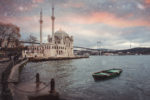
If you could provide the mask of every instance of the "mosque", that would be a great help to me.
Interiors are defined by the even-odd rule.
[[[37,58],[35,57],[39,58],[43,58],[58,57],[74,57],[73,46],[73,36],[69,36],[65,31],[61,30],[61,29],[55,32],[54,31],[54,23],[55,19],[54,12],[54,7],[52,7],[52,14],[51,18],[52,22],[52,36],[48,35],[48,43],[42,43],[42,22],[43,24],[42,15],[42,10],[40,13],[40,21],[39,19],[40,25],[40,45],[32,45],[27,47],[27,50],[22,51],[23,58],[24,57],[31,58],[29,57]]]

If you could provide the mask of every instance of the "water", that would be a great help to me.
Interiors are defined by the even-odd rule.
[[[59,91],[60,95],[63,100],[150,100],[150,56],[94,56],[87,59],[66,60],[62,61],[52,61],[33,63],[28,63],[24,68],[21,74],[21,81],[23,82],[28,81],[33,81],[33,77],[38,71],[40,74],[42,82],[43,81],[49,83],[50,79],[54,77],[56,82],[56,90]],[[112,68],[119,68],[123,69],[123,71],[120,76],[113,79],[108,80],[104,81],[95,82],[92,76],[92,73],[95,72],[107,69],[111,69]]]

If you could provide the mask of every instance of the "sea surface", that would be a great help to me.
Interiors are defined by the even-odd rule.
[[[139,56],[91,56],[90,58],[82,59],[67,60],[57,61],[50,61],[34,63],[28,63],[23,69],[21,73],[21,82],[25,82],[34,81],[36,80],[34,78],[36,73],[40,73],[41,80],[44,82],[49,83],[52,77],[53,79],[54,77],[56,84],[56,90],[59,91],[61,99],[64,100],[150,100],[150,56],[145,56],[141,55]],[[119,68],[123,69],[123,71],[120,76],[115,78],[103,81],[94,81],[93,76],[92,78],[92,73],[95,72],[108,69],[112,69],[110,68]]]

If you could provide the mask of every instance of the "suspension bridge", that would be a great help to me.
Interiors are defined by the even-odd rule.
[[[85,47],[79,46],[74,46],[73,45],[74,49],[76,49],[74,48],[84,50],[95,51],[99,51],[101,49],[94,49]],[[29,44],[40,44],[40,42],[32,42],[24,41],[20,41],[20,43]]]

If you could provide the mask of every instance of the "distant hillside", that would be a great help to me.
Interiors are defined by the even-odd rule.
[[[100,55],[100,50],[102,55],[104,54],[104,55],[108,53],[111,53],[121,55],[133,55],[137,54],[140,55],[141,54],[146,55],[150,55],[150,48],[138,47],[139,48],[135,48],[120,50],[106,49],[102,49],[104,48],[97,50],[93,50],[95,49],[88,51],[90,50],[74,50],[74,53],[79,55],[83,55],[87,53],[91,55]]]
[[[128,52],[136,54],[150,54],[150,48],[146,48],[138,47],[139,48],[134,48],[122,50],[117,50],[114,52],[120,52],[127,53]]]

